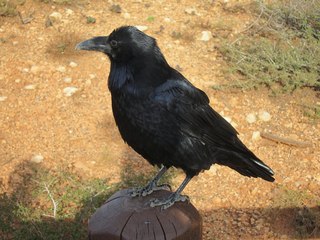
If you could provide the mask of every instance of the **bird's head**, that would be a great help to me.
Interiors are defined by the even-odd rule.
[[[129,62],[135,59],[141,59],[141,57],[146,56],[150,53],[158,52],[157,50],[158,48],[155,39],[147,35],[135,27],[131,26],[124,26],[114,30],[109,36],[100,36],[89,39],[82,42],[77,45],[75,49],[80,50],[97,51],[105,53],[109,57],[111,61],[123,63]]]

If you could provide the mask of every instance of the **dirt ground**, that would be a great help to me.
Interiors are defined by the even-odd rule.
[[[250,91],[232,90],[215,91],[211,86],[229,82],[223,71],[225,64],[216,47],[220,44],[220,36],[227,33],[220,28],[212,28],[213,38],[206,42],[199,40],[204,25],[209,23],[216,26],[227,25],[230,39],[247,26],[252,19],[248,13],[223,11],[224,7],[239,3],[235,0],[225,1],[150,1],[144,0],[115,2],[121,7],[121,14],[110,10],[113,1],[92,1],[83,4],[59,5],[27,0],[25,4],[18,7],[23,20],[31,20],[23,25],[20,18],[0,17],[0,97],[0,163],[1,171],[0,180],[6,191],[10,192],[9,178],[19,164],[31,162],[34,155],[43,155],[42,165],[47,168],[55,168],[72,165],[87,177],[111,177],[114,182],[120,181],[121,160],[131,158],[147,168],[147,163],[126,146],[119,135],[112,116],[110,94],[107,89],[107,80],[109,69],[109,60],[103,54],[88,52],[76,52],[73,47],[82,40],[99,35],[107,35],[115,28],[124,25],[148,26],[146,33],[155,37],[169,63],[180,70],[192,83],[206,92],[211,100],[211,104],[219,113],[228,118],[240,133],[240,137],[250,149],[274,170],[276,183],[268,183],[258,179],[249,179],[225,167],[216,166],[194,178],[184,191],[203,216],[204,239],[291,239],[296,237],[295,213],[303,208],[278,205],[275,201],[283,188],[320,198],[320,123],[304,114],[302,105],[319,104],[319,94],[309,89],[298,90],[291,94],[274,96],[265,88]],[[254,131],[265,132],[311,144],[305,148],[286,145],[263,138],[252,138]],[[246,119],[249,113],[257,114],[265,110],[272,116],[269,121],[258,120],[250,124]],[[71,96],[65,96],[66,87],[76,87],[78,91]],[[180,172],[173,183],[176,188],[185,175]],[[312,239],[320,239],[320,230],[312,235]],[[96,23],[87,23],[88,16],[96,18]],[[56,11],[62,15],[53,16],[49,22],[48,16]],[[317,209],[320,205],[309,205],[305,207]]]

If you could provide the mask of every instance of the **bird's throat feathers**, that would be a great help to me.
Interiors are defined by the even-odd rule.
[[[163,61],[150,61],[146,63],[144,61],[138,62],[132,62],[128,64],[119,63],[111,61],[111,65],[109,77],[108,82],[108,86],[111,93],[115,92],[124,91],[131,91],[135,92],[139,90],[140,91],[147,91],[152,89],[158,86],[164,82],[169,78],[172,71],[171,67],[167,63],[163,58]],[[140,64],[144,62],[144,65]]]
[[[133,82],[133,76],[132,71],[127,65],[114,63],[115,62],[111,62],[111,67],[108,82],[109,91],[114,92],[119,90],[126,84]]]

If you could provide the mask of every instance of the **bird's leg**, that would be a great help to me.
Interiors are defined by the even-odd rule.
[[[163,210],[168,208],[174,204],[176,202],[183,201],[181,202],[188,201],[189,201],[189,197],[185,195],[181,195],[181,193],[186,186],[192,178],[194,176],[190,176],[188,174],[182,183],[176,191],[177,192],[172,193],[167,199],[160,199],[162,200],[156,199],[151,201],[150,206],[152,207],[161,206],[162,211]]]
[[[161,190],[171,190],[171,186],[168,184],[157,185],[158,182],[163,175],[168,169],[168,168],[164,166],[163,165],[157,174],[145,187],[139,188],[134,189],[131,193],[131,196],[135,197],[136,196],[145,196],[150,194],[154,191]]]

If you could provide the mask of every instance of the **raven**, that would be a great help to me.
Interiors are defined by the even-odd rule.
[[[270,182],[274,181],[273,177],[274,172],[243,144],[237,136],[237,131],[222,117],[210,107],[208,96],[201,90],[192,85],[181,73],[169,66],[158,46],[155,39],[147,35],[133,26],[123,26],[116,29],[108,36],[98,36],[82,42],[77,45],[75,49],[104,52],[109,58],[111,63],[108,81],[108,87],[111,93],[113,115],[123,140],[151,164],[159,166],[160,170],[147,186],[136,189],[132,192],[132,196],[145,196],[156,190],[168,187],[157,183],[169,167],[181,168],[187,176],[177,190],[165,199],[156,199],[151,202],[150,206],[160,206],[164,209],[172,206],[175,202],[188,200],[187,196],[180,194],[192,178],[203,170],[207,170],[215,163],[227,166],[248,177],[259,177]]]

